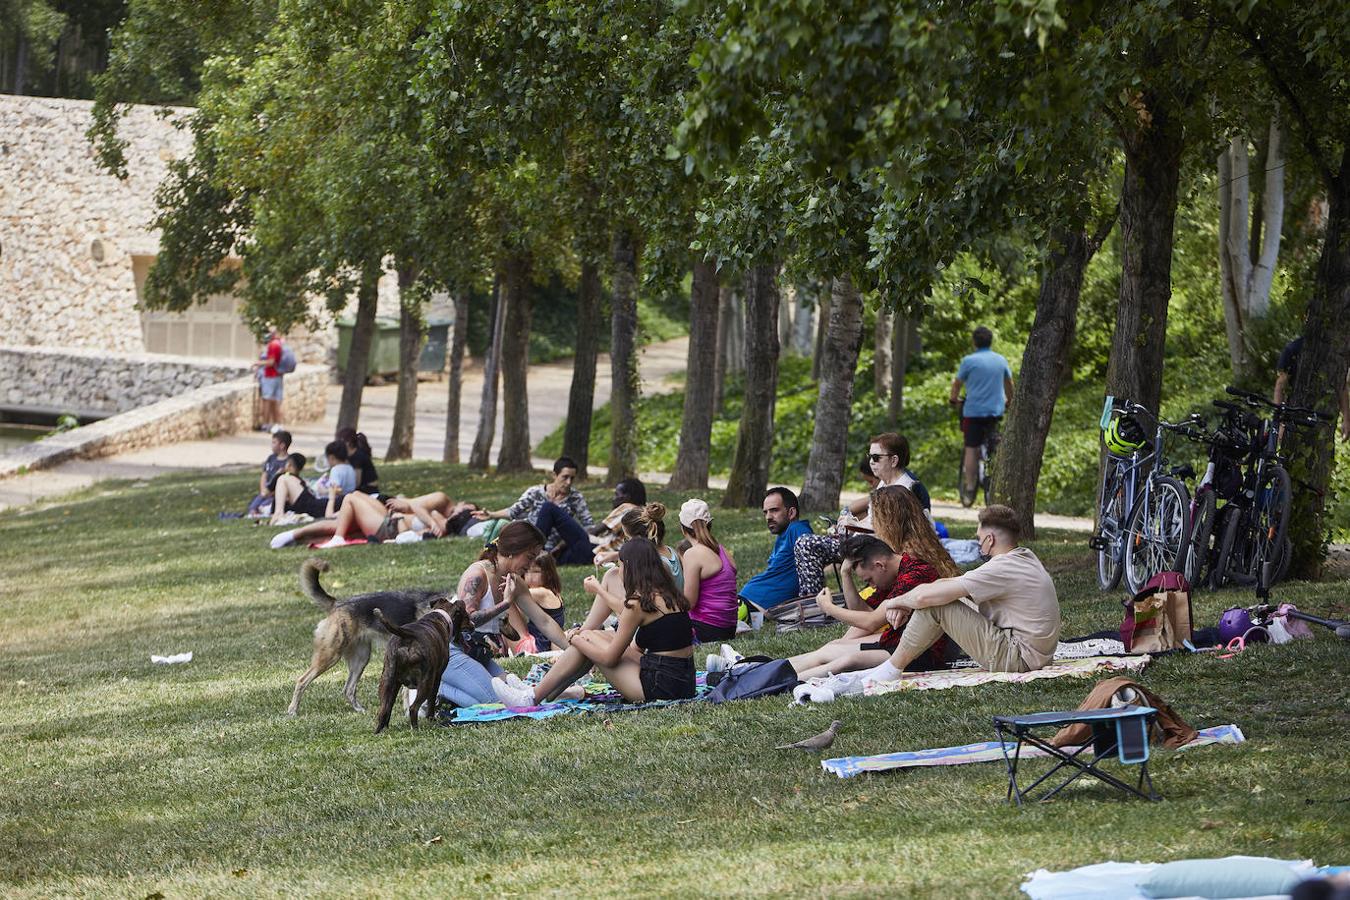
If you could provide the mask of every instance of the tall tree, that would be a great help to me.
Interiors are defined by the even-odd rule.
[[[563,442],[563,454],[576,461],[578,468],[577,477],[583,479],[588,478],[589,451],[600,332],[602,325],[602,291],[599,268],[596,261],[583,257],[578,281],[576,335],[572,376]]]
[[[386,461],[412,458],[416,416],[416,402],[418,386],[418,365],[424,340],[423,293],[416,284],[419,273],[414,265],[404,264],[397,268],[400,295],[399,356],[398,383],[390,443],[385,456]]]
[[[610,481],[637,476],[638,448],[636,405],[640,388],[636,342],[637,332],[637,269],[638,249],[633,232],[626,226],[616,230],[613,245],[613,274],[611,347],[611,441],[608,464]]]
[[[837,508],[845,469],[848,427],[852,414],[854,380],[862,338],[862,299],[851,278],[846,275],[834,279],[829,323],[822,360],[812,442],[800,501],[803,510],[825,510]]]
[[[512,256],[507,259],[501,278],[502,305],[505,311],[500,354],[502,360],[511,360],[516,364],[502,365],[503,421],[502,442],[498,458],[498,471],[527,471],[531,469],[531,445],[529,429],[528,380],[529,340],[532,317],[532,304],[529,257]]]
[[[454,318],[449,349],[449,371],[447,381],[447,412],[442,461],[448,464],[459,464],[461,458],[460,447],[460,420],[462,404],[463,368],[469,322],[470,304],[470,292],[463,288],[456,288],[453,293],[454,301]]]
[[[500,364],[504,336],[505,318],[505,308],[508,292],[503,289],[500,276],[495,279],[493,291],[491,339],[483,364],[483,381],[477,430],[468,465],[472,468],[486,470],[489,465],[491,448],[495,438]]]
[[[345,428],[358,428],[363,394],[375,329],[378,300],[378,284],[382,271],[378,260],[369,263],[362,269],[358,292],[358,301],[343,379],[343,384],[336,426],[338,430]]]
[[[756,506],[762,502],[767,487],[773,447],[773,432],[778,373],[778,264],[761,263],[752,267],[745,277],[744,290],[746,314],[745,345],[746,368],[743,406],[732,467],[722,504],[729,508]]]
[[[878,399],[887,399],[890,393],[893,373],[892,356],[895,341],[893,332],[895,316],[892,310],[883,306],[876,311],[874,331],[873,383],[874,391]]]
[[[719,279],[715,263],[695,259],[690,300],[690,317],[683,415],[676,462],[667,488],[674,490],[702,490],[707,488],[710,464],[711,432],[715,411],[716,390],[715,367],[719,303]]]

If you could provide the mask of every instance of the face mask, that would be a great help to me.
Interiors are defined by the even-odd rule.
[[[986,552],[984,548],[984,543],[982,540],[979,545],[978,557],[982,563],[990,561],[992,557],[992,552]],[[991,536],[990,541],[990,551],[992,551],[993,545],[993,541]]]

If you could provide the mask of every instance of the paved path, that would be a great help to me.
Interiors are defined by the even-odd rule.
[[[80,460],[17,478],[0,481],[0,509],[29,505],[110,479],[147,479],[169,472],[237,466],[256,467],[268,452],[267,438],[259,433],[242,433],[148,449],[95,460]],[[572,365],[571,358],[529,367],[531,439],[535,445],[565,419]],[[447,407],[446,381],[425,381],[419,386],[413,457],[422,460],[441,460]],[[681,386],[670,377],[686,370],[687,338],[680,338],[644,347],[639,365],[644,394],[678,390]],[[359,427],[369,438],[377,458],[383,454],[391,435],[396,386],[365,387]],[[322,421],[293,425],[294,447],[312,457],[332,436],[341,394],[340,384],[329,388],[327,413]],[[475,436],[483,381],[481,368],[476,364],[465,367],[460,436],[462,458],[467,460]],[[979,511],[935,500],[933,514],[941,521],[972,522]],[[1036,519],[1039,527],[1091,531],[1092,520],[1040,514]],[[595,406],[608,402],[611,388],[609,357],[601,355],[597,368]],[[665,483],[668,473],[640,473],[648,483]],[[503,417],[500,399],[493,457],[500,440]],[[712,478],[709,486],[724,489],[726,479]],[[845,492],[843,499],[846,503],[862,495]],[[536,460],[538,467],[546,467],[552,460]]]

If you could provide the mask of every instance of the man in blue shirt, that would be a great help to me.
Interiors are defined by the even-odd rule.
[[[980,449],[989,435],[997,431],[997,424],[1002,418],[1008,401],[1012,398],[1013,384],[1010,367],[1006,359],[991,349],[993,334],[987,327],[979,326],[971,335],[976,350],[962,359],[956,376],[951,384],[950,401],[953,405],[961,404],[960,393],[963,385],[965,389],[965,401],[961,411],[964,436],[964,491],[971,496],[975,493]]]
[[[760,610],[766,610],[782,602],[799,596],[799,585],[793,550],[796,539],[813,532],[809,524],[799,519],[798,497],[789,489],[784,487],[769,488],[763,503],[765,522],[769,532],[777,536],[772,553],[764,570],[751,578],[740,590],[739,596]]]

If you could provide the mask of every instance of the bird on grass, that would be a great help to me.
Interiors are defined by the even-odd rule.
[[[774,749],[798,749],[817,752],[827,749],[833,744],[837,732],[841,726],[841,722],[835,719],[826,731],[798,742],[778,746]]]

